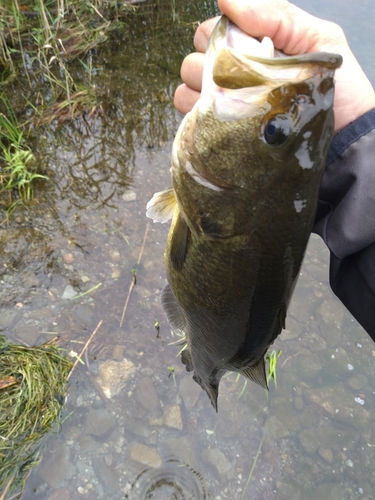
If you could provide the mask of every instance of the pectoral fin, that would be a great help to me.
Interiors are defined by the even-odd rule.
[[[173,268],[177,271],[181,271],[186,256],[188,241],[189,229],[180,212],[177,215],[171,230],[172,233],[170,247],[170,258]]]
[[[246,369],[242,370],[242,374],[249,379],[259,385],[266,390],[268,390],[264,358],[262,357],[257,364],[250,367]]]
[[[155,193],[151,199],[147,204],[146,209],[146,213],[147,217],[151,218],[155,222],[159,222],[164,223],[171,219],[172,219],[177,204],[173,189],[171,187],[170,189],[160,192]]]

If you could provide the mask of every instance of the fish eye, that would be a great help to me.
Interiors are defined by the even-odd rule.
[[[264,137],[267,143],[271,145],[280,145],[284,143],[290,135],[291,131],[291,125],[289,117],[282,115],[272,117],[266,123],[264,129]]]

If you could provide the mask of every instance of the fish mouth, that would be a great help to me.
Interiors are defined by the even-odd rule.
[[[203,112],[210,108],[214,109],[215,115],[220,119],[226,121],[250,117],[258,111],[260,106],[267,106],[267,96],[272,90],[285,84],[296,84],[316,77],[320,79],[333,78],[334,70],[342,64],[342,58],[339,54],[325,53],[311,53],[295,56],[287,56],[275,48],[271,39],[267,37],[258,40],[246,34],[226,17],[222,16],[213,32],[209,42],[203,74],[202,92],[199,108]]]
[[[219,21],[210,41],[209,51],[213,52],[214,60],[212,71],[213,80],[217,85],[226,89],[238,89],[265,85],[276,86],[286,82],[290,83],[303,81],[317,74],[322,75],[325,69],[333,70],[339,67],[342,63],[341,55],[329,53],[317,52],[294,56],[287,56],[275,48],[271,39],[267,37],[259,40],[248,35],[223,15]]]

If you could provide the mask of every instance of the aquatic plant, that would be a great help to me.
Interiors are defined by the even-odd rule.
[[[38,347],[28,347],[12,343],[4,336],[0,334],[0,488],[1,498],[5,497],[7,492],[22,489],[31,469],[39,463],[40,459],[39,447],[41,438],[57,424],[65,401],[67,376],[72,365],[71,361],[64,357],[63,351],[54,344],[55,339]]]

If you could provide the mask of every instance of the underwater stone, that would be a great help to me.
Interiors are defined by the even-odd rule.
[[[287,481],[283,480],[284,481],[278,481],[276,485],[277,495],[277,500],[302,500],[302,492],[300,486],[295,482],[291,480]]]
[[[355,402],[353,394],[345,389],[342,384],[335,384],[331,386],[311,389],[305,389],[303,393],[304,399],[309,402],[316,405],[325,411],[328,416],[337,421],[358,428],[367,429],[372,420],[370,412],[363,406]]]
[[[143,377],[138,383],[135,392],[135,396],[137,401],[141,404],[143,408],[149,411],[155,410],[155,409],[159,408],[160,404],[159,398],[154,387],[152,380],[148,377]]]
[[[270,436],[274,439],[279,439],[288,435],[289,433],[288,429],[283,425],[283,424],[276,416],[272,415],[268,419],[265,424],[264,429],[266,433],[266,434],[270,434]]]
[[[319,447],[318,451],[320,456],[327,462],[330,464],[332,464],[334,460],[334,457],[331,449],[329,448]]]
[[[63,299],[70,299],[76,295],[77,295],[77,293],[71,285],[67,285],[63,293],[62,298]]]
[[[94,409],[90,410],[87,416],[85,428],[86,434],[90,434],[96,436],[102,436],[108,433],[116,423],[116,419],[105,409]]]
[[[174,428],[180,430],[182,430],[183,426],[181,418],[181,414],[180,407],[177,405],[169,405],[171,406],[166,406],[164,409],[164,422],[167,427]]]
[[[63,481],[72,477],[75,471],[74,466],[70,462],[70,449],[64,444],[63,444],[48,455],[40,467],[39,472],[40,477],[45,481],[53,488],[59,487]]]
[[[122,197],[124,201],[128,202],[135,201],[137,199],[137,195],[136,192],[130,191],[126,191],[123,195]]]
[[[315,429],[307,428],[309,429],[303,429],[298,435],[299,440],[304,450],[307,454],[314,454],[317,450],[319,445],[319,441],[316,438],[316,434]]]
[[[96,378],[97,383],[99,384],[107,398],[110,398],[116,395],[125,387],[130,376],[135,372],[136,368],[130,360],[125,358],[121,361],[107,360],[99,365],[99,373]]]
[[[162,465],[162,461],[160,456],[156,449],[139,443],[135,443],[129,447],[129,457],[132,461],[154,468],[158,468]]]
[[[211,448],[203,450],[203,457],[209,462],[213,465],[220,479],[230,479],[235,476],[235,472],[232,465],[221,450],[217,448]]]
[[[100,482],[104,488],[105,492],[111,496],[118,491],[119,487],[119,478],[115,472],[109,468],[102,457],[96,457],[98,458],[93,458],[92,462],[95,472],[98,477]]]

